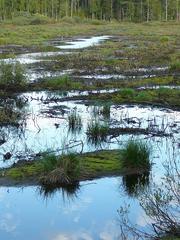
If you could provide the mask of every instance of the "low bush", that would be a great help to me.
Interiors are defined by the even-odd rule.
[[[138,93],[138,94],[135,98],[135,100],[140,101],[151,101],[152,99],[152,97],[149,92],[143,92],[145,91]]]
[[[170,89],[161,87],[162,88],[157,89],[157,91],[156,91],[159,98],[161,99],[165,99],[172,95],[173,95],[174,91],[174,89]]]
[[[21,63],[15,63],[9,64],[1,63],[0,66],[0,86],[5,89],[15,89],[24,87],[26,85],[27,81],[25,74],[25,69],[19,64]]]

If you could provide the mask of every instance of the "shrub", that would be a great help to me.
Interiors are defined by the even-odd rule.
[[[164,36],[160,38],[160,42],[163,43],[168,43],[169,41],[169,37],[168,36]]]
[[[52,18],[51,20],[49,17],[41,15],[42,14],[32,14],[34,15],[29,14],[26,12],[18,12],[18,14],[14,15],[12,19],[4,21],[7,23],[16,25],[20,26],[29,25],[34,25],[45,24],[52,23],[54,22]]]
[[[41,15],[39,14],[35,14],[32,18],[31,20],[30,18],[30,23],[28,24],[32,25],[36,25],[45,24],[52,23],[53,22],[52,19],[51,19],[46,16]]]
[[[124,151],[122,152],[123,164],[126,167],[136,167],[149,168],[150,166],[150,161],[149,159],[150,155],[150,151],[149,147],[145,144],[141,142],[137,142],[130,140],[132,141],[128,141],[128,143],[127,143]]]
[[[10,108],[6,108],[7,107],[3,108],[0,108],[0,125],[5,125],[9,124],[7,125],[15,124],[19,118],[19,114],[11,109]]]
[[[17,63],[9,64],[1,63],[0,68],[0,85],[8,89],[8,88],[12,89],[14,88],[21,87],[25,86],[27,81],[26,82],[25,72],[24,68],[19,64],[21,63]]]
[[[161,87],[162,88],[157,89],[157,93],[159,98],[165,98],[165,99],[173,94],[174,90],[172,89],[165,88]]]

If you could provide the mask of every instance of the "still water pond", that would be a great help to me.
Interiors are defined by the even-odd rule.
[[[122,187],[122,178],[106,178],[89,182],[82,182],[79,189],[77,191],[69,193],[63,192],[59,190],[51,195],[47,196],[43,195],[39,188],[35,187],[15,188],[10,188],[0,187],[0,237],[4,240],[41,240],[93,240],[97,239],[106,240],[112,240],[117,239],[120,233],[119,220],[119,216],[117,210],[127,202],[131,204],[131,219],[144,229],[147,223],[137,201],[133,198],[129,197]]]

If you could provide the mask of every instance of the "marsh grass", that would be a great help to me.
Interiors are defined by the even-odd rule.
[[[178,61],[179,60],[172,62],[170,66],[170,71],[180,71],[180,60]]]
[[[78,112],[74,111],[72,112],[68,115],[68,122],[69,130],[72,132],[80,131],[82,126],[82,120],[80,115],[76,113]]]
[[[108,104],[104,104],[101,110],[100,109],[100,113],[106,118],[109,118],[110,117],[110,113],[111,105],[107,103]]]
[[[50,155],[45,156],[43,160],[39,163],[37,163],[43,171],[44,173],[43,177],[40,178],[41,183],[46,185],[61,184],[65,185],[68,184],[73,184],[73,183],[76,179],[80,173],[80,159],[78,158],[76,153],[68,153],[70,154],[60,156]]]
[[[110,127],[106,124],[103,124],[96,120],[95,121],[91,121],[88,125],[86,135],[87,133],[88,141],[96,145],[100,145],[101,143],[106,141],[107,139],[109,128]]]
[[[125,88],[123,89],[119,92],[122,98],[130,99],[134,97],[135,96],[135,92],[134,89],[129,88]]]
[[[138,142],[131,140],[129,141],[128,141],[122,154],[123,163],[124,167],[133,168],[144,168],[149,169],[151,165],[150,160],[150,149],[146,144],[142,142]]]
[[[53,89],[58,90],[58,89],[62,90],[71,89],[81,89],[81,84],[79,82],[75,82],[69,77],[71,76],[65,75],[63,76],[51,78],[48,78],[39,83],[40,85],[40,87],[48,89]]]
[[[54,155],[45,155],[43,159],[40,164],[44,172],[47,173],[53,170],[57,167],[58,161],[57,157]]]

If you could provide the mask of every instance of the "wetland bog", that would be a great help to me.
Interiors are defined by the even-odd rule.
[[[51,30],[48,25],[44,25],[44,31],[49,33],[48,38],[43,38],[40,30],[38,39],[32,38],[32,43],[23,41],[32,30],[37,31],[32,26],[28,26],[29,32],[22,37],[23,27],[16,27],[18,33],[11,43],[11,31],[4,41],[8,43],[0,47],[0,62],[1,66],[0,85],[0,199],[1,204],[0,237],[4,240],[24,239],[31,240],[41,239],[46,240],[76,239],[91,240],[121,239],[122,236],[118,211],[122,206],[129,205],[130,218],[132,223],[137,225],[140,230],[150,233],[154,230],[149,228],[153,220],[146,214],[141,205],[141,196],[155,185],[161,186],[165,173],[165,164],[175,162],[179,170],[180,152],[180,69],[178,63],[180,59],[180,32],[178,23],[146,24],[111,23],[95,26],[86,24],[86,29],[79,25],[75,26],[69,25],[63,28],[61,24],[53,24]],[[150,168],[134,167],[123,168],[123,154],[129,141],[145,144],[150,149],[149,154]],[[59,184],[45,184],[40,181],[41,173],[38,163],[43,162],[46,155],[53,156],[50,163],[54,161],[58,167],[55,178],[61,178],[63,168],[67,167],[66,162],[72,160],[74,165],[70,169],[66,183],[59,181]],[[13,80],[7,69],[7,65],[14,66]],[[57,169],[44,163],[43,167],[50,167],[51,173]],[[11,27],[7,25],[2,26],[0,33]],[[7,73],[7,81],[2,80],[3,73]],[[61,166],[55,159],[62,156]],[[17,63],[21,66],[21,70],[16,69]],[[78,178],[72,174],[79,172]],[[38,26],[38,30],[43,28],[43,26]],[[21,85],[19,79],[23,80]]]

